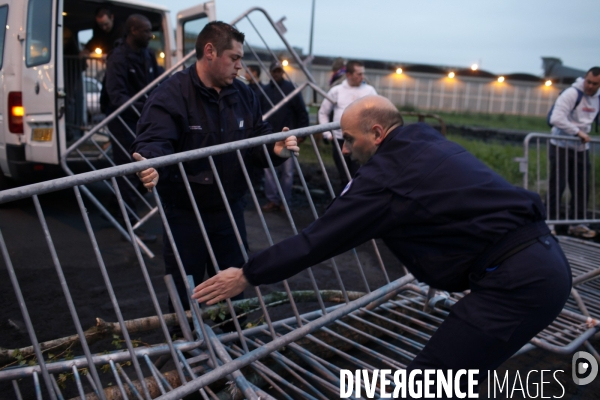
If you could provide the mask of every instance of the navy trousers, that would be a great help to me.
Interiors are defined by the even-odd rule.
[[[215,270],[195,215],[193,210],[174,207],[167,204],[165,208],[165,213],[186,273],[193,276],[195,285],[199,284],[204,280],[205,272],[210,276],[215,275]],[[200,213],[207,232],[219,269],[242,265],[244,261],[240,247],[234,233],[234,229],[225,210],[209,211]],[[163,233],[163,252],[166,274],[172,275],[184,308],[189,310],[189,302],[179,268],[178,268],[173,250],[168,240],[167,233]],[[230,205],[245,248],[247,249],[246,230],[243,212],[245,204],[242,200]],[[244,298],[243,293],[231,299],[236,300]],[[173,306],[169,298],[169,311],[173,312]]]
[[[504,260],[495,270],[487,272],[481,277],[471,277],[471,292],[452,307],[449,315],[422,350],[408,366],[407,370],[422,369],[476,369],[480,371],[477,379],[479,383],[485,379],[488,371],[493,371],[554,320],[562,309],[568,298],[572,284],[570,267],[554,236],[549,235],[541,237],[532,245]],[[466,379],[461,383],[462,391],[466,393],[467,383]]]

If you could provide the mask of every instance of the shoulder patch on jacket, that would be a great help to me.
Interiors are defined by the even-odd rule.
[[[348,192],[352,184],[353,180],[350,180],[341,193],[340,196],[342,196],[347,192]]]

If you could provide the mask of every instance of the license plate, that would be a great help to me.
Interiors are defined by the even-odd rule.
[[[34,141],[38,141],[43,142],[50,141],[52,140],[53,128],[33,128],[32,136],[32,140]]]

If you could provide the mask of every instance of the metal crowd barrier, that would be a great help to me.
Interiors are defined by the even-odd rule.
[[[311,268],[302,273],[309,283],[308,290],[292,290],[288,282],[283,283],[283,292],[263,294],[263,288],[255,288],[257,298],[235,303],[228,301],[221,306],[202,309],[193,301],[191,310],[184,310],[169,276],[161,284],[152,280],[146,260],[137,241],[132,241],[130,250],[141,272],[137,279],[145,285],[148,295],[138,299],[149,304],[147,315],[124,316],[123,309],[127,304],[113,279],[117,266],[110,263],[112,249],[100,242],[92,219],[81,194],[82,186],[107,180],[112,184],[122,215],[128,214],[116,179],[145,169],[176,165],[181,170],[192,206],[196,204],[185,171],[184,163],[202,158],[208,158],[232,225],[236,227],[213,160],[221,154],[235,152],[240,159],[242,149],[269,144],[293,134],[308,138],[315,155],[320,173],[324,176],[329,197],[335,196],[313,134],[337,128],[339,124],[327,124],[259,137],[94,171],[0,192],[0,204],[31,198],[68,309],[56,310],[70,315],[77,335],[57,341],[42,342],[37,338],[52,335],[30,319],[29,297],[20,290],[24,283],[12,261],[15,252],[7,239],[10,235],[4,227],[0,231],[0,250],[17,301],[4,307],[19,307],[31,346],[17,349],[0,349],[0,384],[10,381],[16,398],[61,399],[76,395],[80,398],[98,398],[177,399],[197,391],[203,399],[215,399],[227,395],[237,398],[329,399],[339,396],[340,368],[376,370],[384,366],[393,370],[405,367],[424,346],[446,316],[449,308],[460,296],[439,293],[415,282],[411,275],[402,275],[400,265],[386,266],[374,242],[363,249],[375,262],[368,262],[354,250],[344,257],[327,261],[338,287],[322,287]],[[99,321],[95,330],[85,329],[80,311],[89,302],[93,307],[94,298],[75,299],[72,294],[78,288],[70,284],[64,265],[64,257],[56,249],[54,236],[47,220],[43,195],[61,190],[73,190],[92,250],[81,262],[94,261],[101,273],[103,290],[108,294],[116,323]],[[556,352],[571,352],[599,331],[583,313],[567,308],[553,324],[532,341],[532,345]],[[277,240],[271,221],[263,214],[247,170],[241,164],[255,214],[260,222],[267,245]],[[167,238],[175,252],[179,270],[190,296],[194,283],[187,280],[158,194],[155,189],[152,194]],[[302,167],[295,156],[294,163],[311,213],[317,219],[318,212]],[[218,334],[211,317],[214,313],[231,315],[236,332]],[[167,291],[175,308],[175,314],[165,314],[159,296]],[[285,217],[292,235],[298,231],[298,222],[285,202]],[[236,318],[239,314],[258,316],[258,323],[242,328]],[[91,334],[108,326],[112,329],[99,348]],[[168,328],[176,324],[181,328],[183,339],[173,339]],[[202,214],[194,207],[197,222],[204,233]],[[124,349],[110,350],[111,339],[123,344]],[[133,225],[125,217],[127,234],[133,235]],[[246,259],[246,248],[239,238],[238,245]],[[373,286],[374,274],[384,283]],[[204,234],[202,239],[210,249],[211,244]],[[284,311],[278,313],[275,307],[283,305]],[[221,267],[212,258],[216,271]],[[285,199],[278,183],[279,194]],[[373,395],[379,397],[379,388]]]
[[[68,175],[73,175],[83,169],[94,171],[103,168],[117,165],[114,156],[115,151],[124,154],[132,161],[128,146],[122,143],[111,130],[110,125],[122,129],[134,139],[136,134],[123,117],[124,113],[134,114],[139,117],[142,110],[138,110],[133,104],[141,98],[147,98],[150,92],[163,81],[186,66],[196,54],[194,50],[116,110],[98,123],[90,116],[86,122],[87,113],[83,111],[87,103],[80,97],[89,95],[80,89],[84,82],[92,86],[90,79],[101,80],[105,72],[103,59],[95,57],[83,59],[76,56],[65,57],[65,75],[67,95],[67,128],[72,138],[80,137],[71,144],[61,158],[61,166]],[[156,205],[145,197],[144,192],[134,177],[124,175],[119,178],[121,188],[126,190],[126,203],[127,215],[133,222],[134,238],[140,246],[143,253],[150,257],[154,256],[150,248],[134,233],[158,212]],[[324,96],[327,96],[318,86],[298,55],[277,28],[275,23],[263,8],[251,8],[231,23],[235,25],[244,20],[249,21],[261,40],[264,47],[268,49],[273,61],[278,60],[276,53],[270,48],[249,17],[253,13],[260,13],[265,17],[285,48],[306,78],[306,82],[286,96],[282,93],[283,99],[276,105],[267,99],[272,107],[262,118],[266,119],[304,89],[310,87]],[[107,205],[98,200],[96,196],[83,185],[81,191],[117,229],[128,241],[130,237],[119,218],[115,218],[114,212],[107,211]],[[246,53],[254,58],[242,63],[245,70],[247,62],[259,64],[272,82],[268,66],[270,61],[265,63],[255,51],[252,45],[246,41],[245,45]],[[113,186],[106,180],[105,186],[114,194]]]
[[[123,215],[127,213],[116,178],[134,173],[151,166],[156,168],[177,164],[185,177],[184,162],[208,157],[227,210],[228,204],[212,159],[232,150],[241,158],[241,150],[249,147],[265,145],[294,134],[298,136],[309,136],[323,175],[328,176],[312,134],[336,128],[339,124],[330,124],[265,136],[94,171],[0,192],[0,203],[32,198],[77,336],[74,340],[81,344],[81,350],[75,357],[56,359],[47,354],[59,345],[38,342],[38,335],[48,336],[48,332],[41,332],[33,326],[17,274],[11,259],[11,251],[5,240],[5,232],[0,231],[0,248],[31,343],[31,348],[0,352],[4,359],[12,357],[18,362],[22,356],[32,361],[32,365],[16,363],[0,369],[0,381],[11,380],[18,399],[21,395],[21,386],[33,386],[37,397],[43,398],[44,387],[50,399],[65,398],[59,382],[64,382],[63,374],[71,374],[75,381],[75,389],[82,399],[91,391],[99,398],[110,398],[112,393],[146,399],[162,393],[163,398],[180,398],[182,391],[188,393],[199,390],[203,398],[214,398],[208,385],[225,376],[248,398],[272,398],[246,379],[238,370],[249,363],[257,376],[271,384],[281,394],[295,391],[295,398],[329,398],[339,387],[339,367],[320,357],[323,351],[331,352],[361,367],[376,368],[356,355],[349,356],[330,344],[335,339],[365,355],[398,367],[403,367],[424,343],[411,341],[412,351],[397,349],[407,360],[400,362],[360,344],[371,339],[383,342],[378,336],[392,334],[390,329],[371,322],[371,318],[389,320],[385,310],[376,307],[394,297],[397,292],[414,279],[409,275],[391,283],[376,246],[372,252],[381,264],[376,267],[388,283],[374,290],[369,284],[366,272],[355,250],[351,252],[363,279],[364,291],[359,294],[347,290],[349,266],[340,268],[334,259],[329,261],[339,284],[336,297],[343,305],[334,307],[330,297],[325,297],[310,268],[306,273],[312,283],[311,297],[315,308],[307,313],[300,313],[295,296],[286,282],[278,301],[286,300],[292,309],[293,318],[273,323],[260,289],[256,288],[257,300],[254,306],[262,311],[266,324],[243,330],[235,318],[237,311],[231,301],[227,300],[227,310],[232,317],[237,333],[216,336],[207,322],[206,313],[193,301],[191,313],[183,310],[171,280],[165,280],[178,315],[164,315],[138,242],[133,241],[131,245],[152,302],[154,329],[161,333],[155,343],[137,346],[129,331],[133,322],[125,320],[111,278],[111,265],[107,264],[106,254],[111,249],[101,248],[81,193],[81,186],[110,179]],[[117,321],[114,325],[122,337],[126,350],[93,354],[87,339],[89,330],[84,330],[75,300],[47,223],[40,196],[47,193],[70,189],[74,191],[93,251],[89,258],[97,260]],[[254,206],[261,220],[269,245],[274,242],[253,189],[247,170],[242,167]],[[176,249],[158,194],[155,189],[153,195],[167,236],[172,246]],[[293,159],[314,217],[317,212],[298,160]],[[168,325],[180,324],[185,339],[174,340],[169,336]],[[165,357],[171,362],[173,370],[167,374],[154,364],[159,356]],[[353,329],[362,340],[345,338],[339,333],[349,329]],[[297,232],[296,224],[286,203],[286,216],[293,232]],[[306,338],[312,342],[313,350],[294,342]],[[127,233],[133,235],[133,225],[125,217]],[[204,232],[201,213],[195,208],[198,223]],[[191,319],[195,329],[192,333],[184,319]],[[186,187],[194,205],[193,195],[186,178]],[[187,292],[191,294],[192,284],[185,279]],[[185,277],[183,266],[177,255],[180,273]],[[289,344],[290,354],[282,352],[281,347]],[[270,362],[256,360],[267,355],[271,357]],[[339,329],[323,328],[333,322]],[[303,381],[307,386],[301,390],[296,384]],[[246,257],[244,244],[239,240],[240,248]],[[330,197],[335,195],[328,181]],[[308,335],[318,330],[320,337]],[[344,322],[340,319],[345,316],[352,319]],[[117,382],[116,386],[110,387],[109,382]],[[205,236],[207,247],[211,245]]]
[[[523,175],[523,187],[536,192],[540,195],[547,207],[547,223],[556,225],[589,224],[595,224],[600,223],[600,185],[598,176],[600,165],[600,139],[592,137],[587,151],[574,151],[572,148],[582,143],[578,137],[560,137],[559,146],[552,145],[551,140],[557,140],[556,136],[538,133],[529,133],[524,140],[524,157],[516,160]],[[551,196],[559,201],[552,202]],[[561,186],[568,188],[562,192]],[[552,157],[557,162],[551,163]],[[565,147],[571,148],[565,152]]]

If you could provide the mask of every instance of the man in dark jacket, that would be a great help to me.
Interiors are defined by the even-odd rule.
[[[236,78],[242,64],[244,35],[231,26],[222,22],[211,22],[202,29],[196,42],[197,62],[189,68],[174,75],[153,91],[145,106],[137,128],[138,136],[131,148],[134,158],[141,160],[240,140],[271,133],[270,125],[263,121],[259,102],[250,89]],[[161,181],[157,186],[174,239],[186,273],[193,275],[195,282],[202,282],[207,265],[209,275],[214,275],[213,261],[204,240],[209,241],[219,268],[242,264],[243,255],[218,187],[216,179],[208,159],[204,158],[185,163],[184,168],[192,190],[195,204],[199,209],[208,237],[204,239],[180,171],[176,165],[160,170]],[[235,151],[212,157],[244,247],[247,247],[243,212],[247,187],[240,162]],[[166,274],[172,274],[184,306],[189,303],[174,252],[165,233],[163,237]],[[271,159],[276,166],[299,150],[294,135],[267,147]],[[262,146],[241,151],[244,162],[264,167],[268,165]],[[146,188],[150,189],[158,184],[158,171],[151,168],[138,173]]]
[[[158,66],[154,54],[147,48],[152,36],[151,22],[144,16],[137,13],[129,16],[126,22],[127,37],[112,52],[108,58],[105,80],[106,92],[108,103],[106,113],[110,114],[124,104],[161,74],[161,70]],[[127,151],[134,141],[138,114],[130,107],[120,114],[122,121],[117,118],[108,123],[108,129],[116,140],[112,147],[114,161],[118,166],[131,162],[131,157]],[[122,179],[118,179],[119,188],[126,203],[135,211],[135,204],[136,196],[132,188]],[[140,113],[146,98],[143,96],[132,105]],[[132,182],[136,182],[135,176]]]
[[[381,96],[368,96],[354,102],[344,112],[341,122],[344,139],[344,152],[362,165],[343,193],[333,202],[324,215],[299,234],[254,255],[240,268],[229,268],[197,287],[193,298],[212,304],[237,293],[248,285],[272,283],[285,279],[308,267],[346,251],[372,238],[382,238],[393,253],[416,278],[438,289],[450,291],[472,290],[453,306],[448,316],[424,348],[408,366],[407,370],[422,369],[453,370],[478,369],[482,380],[488,371],[496,368],[554,320],[566,302],[571,288],[571,277],[568,262],[544,221],[545,213],[540,197],[536,194],[511,185],[465,150],[422,122],[402,127],[402,118],[393,104]]]
[[[274,131],[279,132],[285,127],[292,129],[300,128],[308,126],[309,122],[308,113],[303,99],[301,93],[299,93],[282,106],[268,118],[268,122],[272,125]],[[270,70],[273,80],[264,86],[265,93],[273,105],[277,105],[283,98],[295,90],[294,84],[284,78],[284,72],[283,67],[280,62],[275,62],[271,65]],[[268,168],[264,170],[265,178],[265,196],[267,197],[268,203],[262,207],[264,211],[284,210],[285,208],[282,200],[279,195],[276,184],[277,177]],[[280,182],[281,186],[286,202],[290,207],[294,172],[294,165],[293,160],[289,159],[275,170],[281,175]],[[266,113],[272,108],[268,101],[263,101],[263,112]]]
[[[123,39],[126,34],[122,21],[120,22],[116,20],[113,11],[109,8],[105,6],[101,6],[96,10],[95,19],[95,24],[93,28],[93,37],[84,45],[83,55],[87,55],[90,53],[95,52],[99,48],[102,52],[103,55],[109,54],[116,46],[116,42]]]

